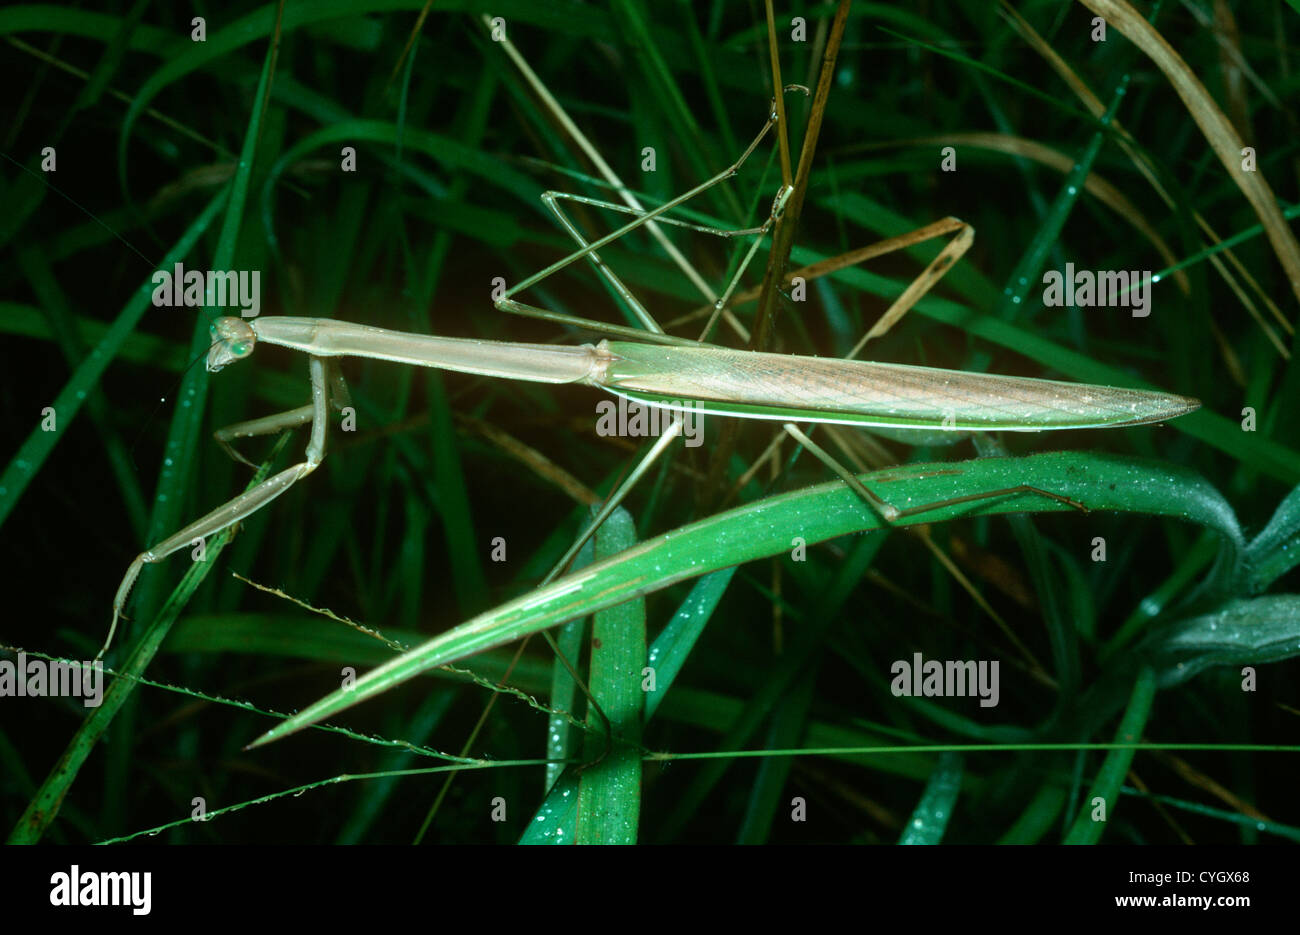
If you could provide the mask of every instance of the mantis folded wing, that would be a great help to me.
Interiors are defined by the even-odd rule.
[[[1028,431],[1134,425],[1165,420],[1199,409],[1198,400],[1165,393],[1036,379],[977,374],[924,367],[700,347],[663,346],[623,341],[576,346],[542,345],[417,335],[330,319],[268,316],[250,320],[226,317],[216,320],[206,368],[213,372],[250,355],[259,341],[308,353],[313,401],[307,406],[219,431],[218,441],[266,433],[310,421],[312,428],[304,461],[273,476],[140,555],[131,564],[117,592],[105,653],[128,595],[142,567],[250,516],[315,469],[324,457],[329,404],[346,405],[347,390],[331,358],[357,356],[486,376],[550,383],[586,383],[647,404],[751,418],[889,427]]]
[[[1022,431],[1119,426],[1161,421],[1198,409],[1199,401],[1164,393],[1036,379],[978,374],[915,366],[709,348],[662,347],[624,342],[602,342],[595,350],[610,357],[600,377],[587,382],[647,403],[662,405],[665,398],[697,400],[701,411],[752,418],[840,423],[872,427],[931,428]]]

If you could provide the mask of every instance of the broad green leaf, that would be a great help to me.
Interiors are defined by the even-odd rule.
[[[577,844],[636,844],[641,800],[642,763],[640,745],[645,694],[643,684],[646,659],[645,598],[636,598],[594,614],[589,685],[594,700],[603,710],[608,722],[589,709],[587,724],[598,732],[586,734],[585,756],[601,759],[583,770],[579,781]],[[595,552],[597,562],[633,547],[636,540],[635,526],[630,514],[620,506],[597,530]],[[613,737],[603,736],[606,723]]]
[[[809,545],[855,532],[881,528],[883,521],[844,484],[833,482],[778,496],[711,517],[654,538],[485,613],[366,674],[349,689],[334,692],[261,736],[251,746],[263,745],[389,689],[426,670],[520,638],[573,617],[617,605],[630,598],[721,568],[787,551],[792,533],[801,536]],[[1030,511],[1058,512],[1072,508],[1060,501],[1022,490],[981,501],[953,501],[1025,485],[1051,491],[1091,510],[1119,510],[1171,516],[1214,528],[1237,549],[1244,547],[1234,515],[1222,497],[1193,472],[1163,464],[1109,455],[1053,452],[1022,458],[991,458],[952,464],[908,466],[861,477],[897,506],[946,503],[927,513],[903,518],[902,525],[968,516]]]

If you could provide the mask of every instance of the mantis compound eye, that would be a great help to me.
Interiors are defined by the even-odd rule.
[[[206,366],[209,372],[217,372],[228,364],[248,356],[252,353],[256,343],[256,335],[251,326],[240,318],[230,317],[221,317],[214,323],[211,330],[215,340],[208,353]]]

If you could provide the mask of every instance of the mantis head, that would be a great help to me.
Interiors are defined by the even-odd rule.
[[[214,373],[231,363],[246,357],[252,353],[257,339],[256,334],[251,325],[239,317],[219,317],[210,329],[215,341],[208,352],[206,366],[207,370]]]

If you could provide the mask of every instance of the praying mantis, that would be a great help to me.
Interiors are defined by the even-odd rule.
[[[308,355],[312,402],[289,411],[232,425],[215,433],[217,441],[240,461],[230,441],[304,425],[311,426],[304,460],[272,476],[136,556],[116,592],[110,629],[100,657],[108,650],[127,598],[143,567],[248,518],[318,468],[325,455],[329,408],[345,408],[350,398],[336,358],[359,357],[491,377],[554,384],[583,383],[650,406],[682,410],[688,403],[702,412],[756,419],[910,429],[1030,431],[1130,426],[1167,420],[1197,410],[1200,401],[1169,393],[892,364],[735,350],[712,346],[601,340],[597,345],[561,346],[419,335],[326,318],[267,316],[248,320],[225,316],[214,321],[206,368],[214,373],[251,356],[258,343],[285,347]],[[542,196],[581,248],[505,292],[495,303],[500,311],[555,316],[517,301],[512,296],[585,257],[635,307],[641,306],[596,251],[656,219],[724,236],[754,235],[754,242],[715,307],[715,315],[723,310],[764,235],[779,218],[792,189],[783,186],[762,226],[741,231],[724,231],[662,217],[667,212],[735,173],[778,120],[775,103],[766,124],[733,166],[648,212],[585,198],[584,203],[636,215],[633,221],[588,244],[555,203],[565,194],[551,191]],[[934,508],[937,503],[900,510],[855,483],[856,489],[889,521]],[[1072,504],[1066,497],[1023,485],[992,492],[985,497],[1027,491]],[[790,432],[804,445],[818,451],[809,439],[791,425]]]

